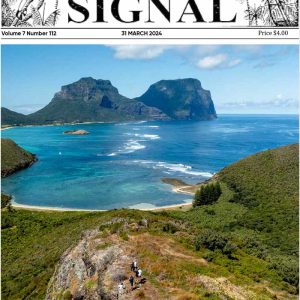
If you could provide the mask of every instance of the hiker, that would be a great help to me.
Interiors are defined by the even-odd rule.
[[[134,282],[134,277],[131,275],[129,279],[129,281],[131,286],[131,290],[133,290]]]
[[[134,262],[134,260],[131,264],[131,271],[135,271]]]
[[[136,277],[141,277],[142,275],[142,270],[140,269],[138,269],[137,274],[138,276]]]
[[[145,277],[140,280],[140,284],[145,284],[146,282],[146,278]]]
[[[123,294],[124,289],[125,291],[125,286],[123,282],[120,282],[118,286],[118,293],[119,295]]]
[[[135,271],[139,268],[137,266],[137,262],[135,259],[133,262],[134,271]]]

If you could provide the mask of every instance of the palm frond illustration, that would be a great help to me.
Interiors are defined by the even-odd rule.
[[[247,8],[245,11],[245,19],[249,20],[249,26],[256,26],[260,25],[273,26],[298,26],[298,0],[263,0],[260,5],[256,6],[255,3],[252,7],[249,3],[249,0],[246,0],[247,4]]]
[[[245,15],[246,13],[245,19],[248,19],[249,21],[249,26],[251,26],[251,22],[250,19],[251,21],[251,16],[249,15],[250,9],[250,7],[249,0],[240,0],[240,2],[241,4],[246,3],[247,9],[245,11]]]
[[[258,21],[262,19],[263,17],[263,11],[264,11],[262,6],[256,7],[255,5],[252,7],[249,6],[248,8],[245,12],[246,16],[244,18],[249,20],[249,25],[252,26],[253,24],[257,26],[258,26]]]
[[[58,0],[55,3],[54,10],[45,19],[45,12],[46,4],[45,0],[19,0],[17,5],[15,5],[15,9],[11,9],[13,4],[18,2],[15,0],[2,0],[2,26],[11,27],[32,27],[39,26],[55,26],[59,15]]]
[[[54,10],[45,20],[45,3],[44,6],[43,12],[41,15],[40,11],[35,8],[32,8],[32,14],[33,22],[33,26],[55,26],[56,21],[58,16],[59,16],[59,11],[58,9]]]

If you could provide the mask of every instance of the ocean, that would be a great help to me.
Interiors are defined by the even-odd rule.
[[[263,150],[298,142],[299,138],[298,115],[220,115],[215,121],[183,121],[110,123],[52,126],[20,127],[2,131],[2,137],[11,139],[38,157],[38,162],[31,167],[2,180],[2,191],[12,195],[16,203],[28,205],[80,209],[150,208],[188,202],[192,201],[192,196],[173,192],[171,186],[162,182],[162,178],[177,178],[189,183],[197,183],[209,179],[212,175],[231,163]],[[64,130],[84,129],[91,134],[82,136],[64,135]]]

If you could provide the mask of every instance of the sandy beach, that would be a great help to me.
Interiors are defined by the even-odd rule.
[[[1,131],[7,130],[15,127],[12,126],[7,127],[1,128]]]
[[[12,207],[18,209],[22,209],[38,211],[57,211],[66,212],[71,211],[76,212],[104,212],[109,210],[91,209],[86,209],[66,208],[58,207],[38,206],[32,205],[20,204],[16,202],[12,198]],[[125,209],[132,209],[144,211],[153,211],[176,210],[185,210],[183,211],[189,210],[192,206],[192,201],[190,202],[185,202],[178,204],[163,206],[155,206],[150,203],[139,203],[130,207]],[[167,178],[162,180],[162,181],[171,185],[173,193],[179,193],[189,195],[195,195],[195,190],[199,188],[199,185],[189,185],[179,180]],[[118,208],[121,209],[123,208]]]
[[[12,207],[16,209],[21,209],[37,211],[50,211],[71,212],[104,212],[109,210],[89,209],[83,209],[69,208],[53,207],[43,206],[39,206],[20,204],[13,201],[12,202]],[[167,206],[156,207],[152,207],[148,208],[146,204],[144,209],[141,205],[141,207],[137,209],[138,208],[126,208],[129,209],[134,209],[144,211],[157,211],[182,209],[187,210],[191,208],[192,207],[192,203],[184,203],[180,204],[176,204]]]

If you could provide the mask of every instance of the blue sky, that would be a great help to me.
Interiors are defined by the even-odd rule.
[[[50,102],[54,94],[60,90],[61,86],[74,82],[81,78],[90,76],[99,79],[108,79],[118,88],[120,93],[128,97],[136,97],[144,93],[150,85],[162,79],[196,78],[201,81],[203,88],[210,90],[218,113],[260,113],[285,114],[298,113],[299,77],[298,45],[210,45],[173,46],[165,45],[57,45],[5,45],[1,47],[2,65],[2,93],[1,98],[2,106],[25,114],[33,112],[41,108]]]

